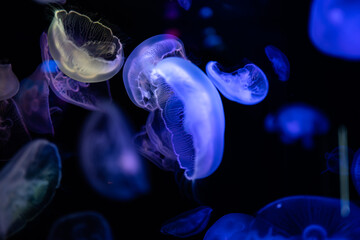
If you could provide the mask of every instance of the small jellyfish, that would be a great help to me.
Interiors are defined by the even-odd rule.
[[[66,215],[57,220],[53,225],[48,236],[47,240],[113,240],[111,229],[109,224],[105,218],[100,213],[92,211],[87,211],[85,212],[78,212]]]
[[[287,144],[291,144],[298,140],[301,140],[304,147],[309,149],[313,147],[313,135],[322,135],[328,132],[330,123],[326,115],[319,110],[309,105],[302,103],[293,103],[288,105],[284,106],[280,109],[274,114],[269,114],[265,119],[265,127],[268,132],[277,132],[280,136],[283,143]]]
[[[62,73],[55,63],[50,53],[47,38],[47,36],[44,32],[41,36],[40,41],[42,56],[43,63],[42,64],[42,68],[50,87],[57,97],[64,101],[81,107],[86,109],[93,110],[99,110],[98,106],[97,106],[102,99],[107,99],[111,98],[109,83],[108,81],[104,82],[96,83],[86,83],[77,81],[70,78]]]
[[[360,20],[360,2],[352,0],[314,0],[312,3],[310,12],[308,29],[309,37],[315,47],[325,54],[336,57],[349,60],[360,60],[360,25],[358,24]]]
[[[214,61],[209,61],[206,66],[206,73],[213,83],[217,88],[224,96],[230,100],[246,105],[253,105],[258,103],[262,101],[267,95],[269,86],[268,81],[266,76],[260,68],[253,64],[247,64],[243,67],[231,73],[222,72],[218,67],[218,63]]]
[[[133,199],[142,194],[148,193],[149,186],[146,169],[142,160],[138,155],[132,141],[131,131],[131,127],[124,116],[116,106],[109,103],[102,103],[100,111],[96,111],[91,114],[85,123],[80,141],[80,163],[87,179],[91,185],[96,191],[105,196],[112,199],[125,201]]]
[[[265,47],[265,51],[266,55],[272,64],[275,72],[278,76],[279,80],[283,81],[287,81],[289,79],[290,71],[290,65],[288,59],[284,53],[282,52],[276,47],[272,45],[269,45]]]
[[[339,174],[340,170],[339,169],[340,149],[342,149],[346,148],[348,155],[349,162],[352,160],[354,153],[352,149],[348,147],[344,146],[337,146],[339,147],[335,147],[331,152],[327,152],[325,153],[325,157],[326,161],[327,169],[323,171],[323,173],[327,171],[329,171],[336,174]]]
[[[259,236],[270,233],[291,239],[312,240],[341,240],[357,240],[360,233],[360,222],[358,218],[360,212],[360,208],[353,203],[350,203],[350,214],[345,217],[341,216],[341,212],[340,199],[316,196],[293,196],[280,199],[269,204],[258,211],[251,229],[259,231]]]
[[[16,95],[18,91],[20,86],[19,81],[15,74],[13,73],[11,64],[0,64],[0,101],[6,100],[11,98]]]
[[[200,206],[200,207],[187,211],[167,221],[161,228],[161,232],[164,234],[172,235],[177,237],[184,238],[192,236],[198,234],[203,231],[206,227],[208,223],[212,209],[208,207],[204,206]]]
[[[250,215],[239,213],[231,213],[225,215],[215,222],[208,230],[205,235],[204,240],[229,240],[248,239],[246,238],[242,238],[248,235],[251,225],[254,219],[255,218]]]
[[[123,50],[122,45],[117,37],[113,36],[111,29],[98,22],[94,22],[88,17],[74,11],[68,13],[64,10],[56,10],[51,24],[48,30],[48,41],[50,53],[60,70],[71,79],[86,83],[91,83],[105,81],[111,78],[118,73],[121,68],[124,61]]]
[[[203,7],[199,10],[199,14],[202,18],[207,19],[212,17],[213,16],[213,12],[212,8],[208,7],[209,6],[205,6]]]
[[[19,107],[27,127],[30,131],[41,134],[54,134],[54,131],[50,115],[49,100],[49,86],[41,64],[35,71],[32,75],[22,80],[20,84],[20,89],[15,99]]]
[[[65,4],[66,2],[66,0],[32,0],[40,4],[53,4],[51,3]]]
[[[187,10],[189,10],[191,6],[192,2],[192,0],[178,0],[179,5],[184,9]]]
[[[160,34],[152,37],[144,41],[134,49],[126,60],[123,70],[123,79],[126,90],[129,97],[136,106],[152,111],[158,108],[160,103],[167,100],[165,95],[160,91],[161,89],[156,78],[153,78],[152,73],[153,69],[159,61],[165,58],[175,56],[186,59],[186,56],[183,44],[180,39],[172,35],[166,34]]]
[[[59,187],[61,176],[61,160],[56,146],[46,140],[40,139],[32,141],[19,150],[17,154],[7,163],[0,173],[0,194],[1,198],[0,205],[0,238],[12,235],[23,228],[27,222],[36,217],[50,202],[55,194],[55,190]]]

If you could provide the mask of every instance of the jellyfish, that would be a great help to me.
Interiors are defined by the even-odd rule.
[[[189,10],[191,6],[192,2],[192,0],[178,0],[179,5],[184,9],[187,10]]]
[[[143,108],[149,111],[152,111],[159,108],[159,102],[166,101],[167,97],[161,90],[160,86],[158,84],[157,79],[152,77],[153,68],[164,58],[175,56],[186,59],[185,49],[180,39],[172,35],[166,34],[160,34],[147,39],[140,44],[133,50],[124,64],[123,73],[123,79],[126,90],[129,97],[136,106]]]
[[[66,2],[66,0],[33,0],[36,2],[40,4],[53,4],[51,3],[65,4]]]
[[[350,172],[352,179],[354,185],[359,196],[360,194],[360,149],[355,152],[351,166]]]
[[[149,189],[147,173],[143,160],[137,153],[132,141],[131,128],[125,117],[116,106],[109,103],[103,103],[100,111],[93,112],[86,121],[82,133],[80,141],[80,162],[85,176],[92,187],[99,193],[111,199],[127,201],[146,193]]]
[[[16,95],[19,89],[20,84],[18,79],[14,73],[13,73],[11,64],[0,64],[0,101],[6,100],[11,98]]]
[[[339,167],[340,149],[344,149],[345,148],[347,150],[349,162],[353,157],[354,153],[352,149],[348,147],[344,146],[337,146],[339,147],[335,147],[331,152],[327,152],[325,153],[325,157],[326,161],[327,169],[323,171],[323,173],[327,171],[329,171],[336,174],[339,174],[340,170],[339,171]]]
[[[329,129],[329,121],[325,114],[319,110],[309,105],[302,103],[293,103],[288,105],[284,106],[280,109],[275,114],[269,113],[265,119],[265,127],[268,132],[279,132],[282,142],[286,144],[291,144],[297,141],[297,140],[301,140],[304,147],[309,149],[313,147],[313,135],[322,135],[327,133]]]
[[[243,67],[231,73],[222,72],[219,68],[218,63],[214,61],[209,61],[206,66],[206,72],[208,76],[216,87],[224,96],[230,100],[246,105],[253,105],[258,103],[262,101],[267,95],[269,86],[268,81],[266,76],[261,69],[254,64],[247,64]]]
[[[204,240],[232,240],[243,239],[238,237],[240,236],[244,237],[248,235],[251,225],[254,219],[254,217],[250,215],[239,213],[230,213],[225,215],[215,222],[208,230],[205,235]]]
[[[104,82],[94,83],[88,83],[80,82],[70,78],[61,72],[56,63],[52,57],[49,51],[47,36],[44,32],[41,36],[40,41],[42,56],[43,63],[42,64],[42,68],[51,89],[55,94],[59,98],[64,101],[68,103],[76,105],[86,109],[93,110],[99,110],[98,105],[102,100],[107,99],[111,99],[110,89],[108,81]]]
[[[32,75],[22,80],[20,84],[20,89],[15,99],[19,107],[27,127],[31,131],[41,134],[54,134],[54,131],[50,115],[49,100],[49,86],[41,64],[35,71]]]
[[[323,53],[331,56],[349,60],[360,60],[360,26],[358,23],[360,20],[360,4],[358,1],[348,0],[314,0],[312,3],[310,12],[308,29],[309,37],[315,47]]]
[[[360,208],[353,203],[350,203],[350,214],[346,217],[341,216],[341,212],[340,199],[316,196],[291,196],[274,201],[261,209],[257,212],[252,228],[257,230],[260,236],[270,232],[274,235],[291,239],[314,240],[341,240],[357,240],[360,233],[360,222],[358,217],[360,213]]]
[[[92,83],[105,81],[111,78],[118,73],[124,63],[123,48],[119,39],[113,35],[112,30],[97,21],[93,22],[90,18],[75,11],[66,12],[65,10],[56,10],[52,21],[48,30],[48,41],[50,54],[56,62],[61,72],[70,78],[85,83]]]
[[[161,231],[163,234],[172,235],[177,237],[184,238],[192,236],[198,234],[203,231],[206,227],[210,218],[211,211],[213,210],[209,207],[205,206],[201,206],[194,209],[185,212],[169,220],[161,226]]]
[[[265,51],[266,55],[272,64],[275,72],[278,76],[279,80],[283,81],[287,81],[289,79],[290,69],[290,65],[288,59],[284,53],[282,52],[276,47],[272,45],[269,45],[265,47]]]
[[[91,239],[111,240],[113,239],[111,229],[109,224],[103,215],[97,212],[93,211],[85,211],[83,212],[78,212],[69,214],[62,217],[55,222],[52,227],[48,236],[47,240],[93,240]]]
[[[30,142],[21,148],[18,152],[4,167],[0,173],[0,194],[1,198],[0,205],[0,238],[12,235],[20,230],[25,226],[27,222],[33,219],[51,202],[56,190],[60,185],[61,173],[61,160],[56,146],[44,139],[38,139]]]

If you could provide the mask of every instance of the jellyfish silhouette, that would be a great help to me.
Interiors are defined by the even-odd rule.
[[[268,114],[265,120],[265,127],[268,132],[277,132],[280,136],[283,143],[287,144],[291,144],[298,140],[301,140],[304,147],[307,148],[313,148],[313,135],[319,135],[326,134],[329,129],[329,121],[325,114],[319,110],[309,105],[301,103],[293,103],[284,106],[280,109],[274,114]]]
[[[54,134],[54,131],[50,114],[49,101],[49,86],[47,80],[43,71],[42,65],[39,65],[35,71],[32,75],[22,80],[20,84],[20,88],[18,93],[15,98],[23,117],[25,123],[28,129],[33,132],[41,134]]]
[[[208,230],[205,235],[204,240],[229,240],[248,239],[251,224],[254,220],[254,217],[250,215],[239,213],[231,213],[225,215],[215,222]]]
[[[40,139],[32,141],[19,150],[17,154],[7,163],[0,173],[0,194],[1,198],[0,205],[0,238],[4,238],[17,232],[23,228],[27,222],[36,217],[50,202],[55,194],[55,190],[59,187],[61,176],[61,160],[56,146],[46,140]]]
[[[137,46],[131,53],[125,63],[123,70],[123,79],[126,90],[129,97],[136,106],[152,111],[158,108],[160,104],[168,98],[167,94],[162,91],[157,78],[153,76],[153,69],[157,64],[159,62],[165,58],[175,56],[186,59],[186,56],[183,44],[180,39],[172,35],[166,34],[160,34],[147,39]]]
[[[265,47],[265,51],[266,55],[272,64],[275,72],[278,76],[279,80],[283,81],[287,81],[289,79],[290,71],[290,65],[288,59],[284,53],[282,52],[276,47],[272,45],[269,45]]]
[[[109,224],[102,214],[92,211],[86,211],[84,212],[78,212],[66,215],[57,220],[53,225],[48,236],[47,240],[93,240],[91,239],[111,240],[113,239],[111,229]]]
[[[47,36],[44,32],[40,39],[40,43],[42,54],[42,58],[43,62],[42,67],[50,87],[57,97],[66,102],[72,104],[79,106],[86,109],[93,110],[97,110],[99,109],[97,105],[104,99],[111,99],[110,89],[108,81],[104,82],[96,83],[88,83],[80,82],[70,78],[60,71],[60,70],[53,59],[49,51]]]
[[[348,154],[349,164],[351,164],[352,159],[354,155],[354,153],[352,149],[348,147],[344,146],[337,146],[339,147],[335,147],[331,152],[327,152],[325,153],[325,157],[326,161],[327,169],[323,171],[323,173],[327,171],[329,171],[336,174],[339,174],[340,170],[339,169],[340,151],[340,149],[342,149],[346,148],[346,150]]]
[[[0,64],[0,101],[6,100],[11,98],[16,95],[18,91],[20,86],[19,81],[15,74],[13,73],[11,64]]]
[[[262,101],[267,95],[269,86],[268,81],[266,76],[260,68],[253,64],[247,64],[243,67],[231,73],[226,73],[221,71],[218,66],[219,64],[214,61],[209,61],[206,66],[206,72],[208,76],[216,87],[224,96],[230,100],[246,105],[251,105],[256,104]]]
[[[189,10],[191,6],[192,2],[192,0],[178,0],[179,5],[184,9],[187,10]]]
[[[280,199],[269,204],[258,211],[253,224],[252,228],[257,230],[261,236],[270,232],[274,235],[291,239],[313,240],[314,239],[318,240],[343,239],[353,240],[358,239],[360,232],[360,222],[358,217],[360,213],[360,208],[356,205],[350,202],[350,214],[346,217],[341,216],[341,212],[340,199],[316,196],[293,196]]]
[[[203,231],[206,227],[208,223],[212,209],[205,206],[201,206],[194,209],[184,212],[173,218],[168,220],[161,228],[161,232],[164,234],[171,235],[182,238],[189,237],[198,234]]]
[[[147,177],[147,172],[143,160],[138,155],[132,141],[131,128],[125,117],[116,106],[109,103],[102,103],[100,111],[96,111],[91,114],[85,123],[80,141],[80,163],[84,173],[91,186],[98,192],[106,197],[118,200],[130,200],[142,194],[146,194],[149,189],[149,181]]]
[[[360,20],[360,2],[348,0],[343,1],[335,0],[314,0],[312,3],[309,18],[309,23],[308,30],[310,39],[315,47],[325,54],[343,59],[354,60],[360,60],[360,27],[358,23]]]
[[[49,50],[59,69],[67,76],[75,80],[87,83],[99,82],[107,80],[111,78],[118,73],[121,68],[124,61],[122,45],[117,37],[113,36],[111,29],[98,22],[93,22],[90,18],[75,11],[71,11],[68,13],[64,10],[56,10],[52,21],[48,30],[48,38]]]

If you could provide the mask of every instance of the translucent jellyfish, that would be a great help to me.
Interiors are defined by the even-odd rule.
[[[358,239],[360,232],[360,222],[358,217],[360,213],[360,208],[356,205],[350,202],[350,214],[346,217],[341,216],[341,212],[340,199],[316,196],[293,196],[280,199],[271,203],[259,210],[251,227],[257,229],[261,236],[270,232],[273,234],[292,239],[313,240],[332,240]]]
[[[43,71],[42,65],[40,65],[31,76],[22,80],[20,84],[20,89],[15,99],[19,107],[27,127],[31,131],[41,134],[54,134],[54,131],[52,123],[50,114],[49,101],[49,86],[47,80]]]
[[[203,7],[199,10],[199,14],[202,18],[207,19],[212,17],[213,16],[213,12],[212,8],[208,7],[209,6],[205,6]]]
[[[265,47],[265,51],[266,55],[272,64],[275,72],[278,76],[279,80],[283,81],[287,81],[289,79],[290,71],[290,65],[288,59],[284,53],[279,49],[273,45],[269,45]]]
[[[91,211],[86,211],[84,212],[78,212],[66,215],[57,220],[53,225],[48,236],[47,240],[95,240],[99,239],[104,240],[113,240],[111,229],[109,224],[103,215],[97,212]]]
[[[357,191],[358,195],[360,195],[360,148],[359,151],[358,149],[354,155],[353,160],[351,166],[351,175],[353,183]]]
[[[352,149],[348,147],[342,146],[337,146],[339,147],[335,147],[331,152],[327,152],[325,153],[325,157],[326,161],[327,169],[322,172],[324,172],[329,171],[336,174],[339,174],[339,163],[340,153],[340,149],[346,148],[348,154],[348,158],[350,162],[353,157],[354,153]]]
[[[184,238],[192,236],[198,234],[203,231],[206,227],[208,223],[212,209],[208,207],[204,206],[200,206],[200,207],[190,210],[179,215],[167,221],[161,228],[161,232],[164,234],[172,235],[177,237]]]
[[[281,108],[274,114],[268,114],[265,120],[265,127],[268,132],[277,132],[280,136],[283,143],[287,144],[291,144],[298,140],[301,140],[304,147],[307,148],[313,148],[313,135],[320,135],[328,133],[330,123],[326,115],[319,110],[309,105],[301,103],[292,103]]]
[[[208,230],[205,235],[204,240],[230,240],[247,239],[242,237],[247,237],[249,233],[250,227],[255,217],[246,214],[238,213],[231,213],[226,215],[225,215],[215,222]]]
[[[50,53],[47,38],[47,36],[44,32],[41,37],[40,42],[42,53],[42,61],[43,59],[42,67],[50,87],[57,97],[66,102],[91,110],[98,110],[98,105],[102,99],[111,99],[110,89],[108,81],[99,83],[86,83],[77,81],[70,78],[60,71],[52,57]]]
[[[169,57],[159,62],[153,69],[151,77],[152,81],[156,80],[158,88],[155,91],[158,100],[159,112],[165,126],[171,137],[169,138],[167,134],[162,135],[159,139],[154,139],[152,135],[160,132],[156,129],[151,129],[153,124],[146,124],[148,138],[152,143],[157,149],[151,149],[147,152],[160,152],[156,151],[163,146],[173,146],[173,150],[176,156],[176,160],[180,167],[185,170],[185,177],[190,180],[204,178],[212,174],[220,164],[222,159],[224,144],[224,134],[225,126],[224,113],[221,99],[217,91],[211,82],[203,72],[196,66],[188,61],[178,57]],[[172,160],[173,154],[158,159],[158,165],[162,165],[164,160]],[[168,141],[158,147],[159,141]],[[167,166],[173,166],[173,163],[166,163]],[[159,116],[156,116],[155,121],[159,121]],[[151,148],[151,143],[146,146]],[[158,127],[156,123],[153,127]]]
[[[20,84],[18,79],[14,73],[13,73],[11,64],[0,64],[0,101],[2,101],[11,98],[16,95],[19,89]]]
[[[55,194],[55,190],[59,187],[61,176],[61,160],[56,146],[46,140],[40,139],[30,142],[21,149],[5,166],[0,173],[0,194],[1,198],[0,205],[0,238],[12,235],[24,227],[26,223],[36,217],[50,202]]]
[[[86,121],[82,132],[82,136],[80,142],[80,163],[87,179],[93,188],[101,194],[107,197],[118,200],[130,200],[148,191],[149,187],[146,169],[142,160],[138,155],[132,141],[131,127],[124,116],[116,106],[109,103],[105,103],[101,105],[101,110],[93,112]]]
[[[152,37],[144,41],[133,50],[126,61],[123,70],[123,80],[128,95],[134,104],[142,108],[152,111],[159,107],[159,102],[166,101],[167,97],[162,93],[157,79],[152,76],[152,72],[157,63],[163,59],[168,57],[175,56],[186,59],[184,47],[180,39],[172,35],[166,34],[160,34]]]
[[[217,88],[224,96],[230,100],[243,104],[247,105],[251,105],[256,104],[262,101],[267,95],[269,87],[267,78],[260,68],[253,64],[247,64],[243,67],[231,73],[222,72],[218,67],[218,63],[214,61],[210,61],[206,67],[206,73],[213,83]]]
[[[179,5],[186,10],[189,10],[191,6],[192,2],[192,0],[178,0]]]
[[[94,22],[88,17],[74,11],[68,13],[64,10],[56,10],[51,24],[48,30],[48,42],[51,55],[56,62],[60,70],[69,77],[75,80],[87,83],[101,82],[109,79],[119,72],[124,61],[123,50],[122,45],[117,37],[113,36],[111,29],[96,21]]]
[[[312,3],[309,18],[309,28],[308,26],[310,40],[311,40],[315,47],[325,54],[340,58],[351,60],[360,60],[360,26],[358,23],[360,20],[360,5],[359,1],[349,0],[314,0]]]

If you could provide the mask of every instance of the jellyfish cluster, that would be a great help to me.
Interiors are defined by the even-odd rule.
[[[20,38],[16,42],[18,49],[0,51],[0,86],[0,240],[37,239],[59,240],[172,239],[237,240],[360,240],[360,164],[359,127],[359,108],[356,104],[359,89],[355,82],[360,51],[360,3],[348,0],[315,0],[310,3],[302,2],[288,14],[286,1],[257,0],[251,1],[214,1],[182,0],[161,2],[96,0],[34,0],[25,3],[41,13],[26,8],[17,10],[33,16],[22,23],[37,20],[34,42],[26,37],[30,29],[25,27],[17,34],[11,34],[12,26],[2,28],[6,36]],[[304,8],[308,20],[300,25],[293,22]],[[34,43],[37,57],[27,56],[25,48]],[[21,51],[24,59],[16,59],[16,51]],[[21,69],[20,62],[25,60],[28,68]]]

